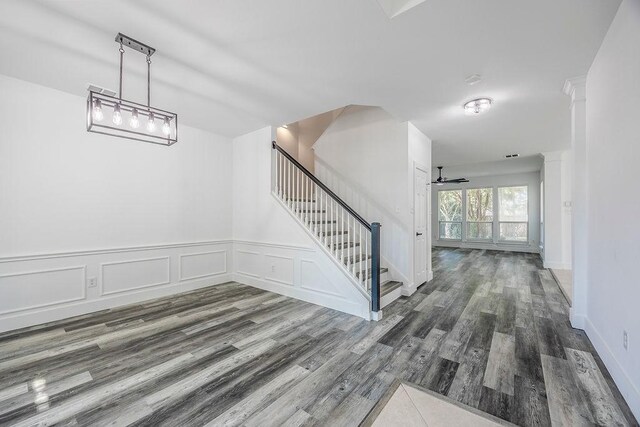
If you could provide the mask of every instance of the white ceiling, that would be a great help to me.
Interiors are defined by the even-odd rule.
[[[350,104],[379,105],[401,120],[409,120],[434,140],[434,163],[449,165],[498,160],[508,153],[532,154],[569,146],[568,100],[560,91],[565,78],[586,73],[621,0],[427,0],[390,20],[377,0],[178,0],[90,0],[2,0],[0,7],[0,73],[84,96],[88,82],[116,90],[118,53],[114,38],[118,31],[149,44],[159,50],[153,57],[152,104],[177,112],[183,123],[233,137],[264,126],[291,122]],[[144,100],[145,64],[142,55],[126,52],[124,97]],[[462,102],[478,96],[492,96],[496,105],[487,113],[473,118],[463,115]],[[475,73],[483,75],[483,81],[473,86],[465,85],[464,78]]]

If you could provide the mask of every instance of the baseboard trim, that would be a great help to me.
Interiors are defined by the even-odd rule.
[[[528,245],[514,244],[502,244],[484,243],[462,242],[457,241],[451,242],[447,242],[440,240],[433,240],[432,247],[458,248],[463,249],[474,249],[493,250],[511,252],[539,253],[539,248]]]
[[[412,295],[416,292],[417,288],[415,284],[411,283],[407,284],[408,283],[403,283],[403,285],[398,289],[401,289],[401,294],[402,296],[406,296],[408,297]]]
[[[585,331],[612,377],[618,388],[628,404],[636,419],[640,419],[640,391],[634,384],[632,380],[618,361],[606,342],[595,327],[588,318],[584,318],[585,327]]]
[[[543,261],[543,267],[548,269],[565,270],[571,270],[571,266],[565,263],[559,262],[551,262]]]
[[[577,313],[573,307],[570,307],[570,321],[571,325],[573,328],[578,329],[585,330],[586,326],[586,318],[583,314]]]
[[[240,273],[232,274],[233,281],[289,297],[329,308],[369,320],[370,316],[369,305],[364,308],[360,305],[351,302],[336,296],[324,294],[322,300],[318,299],[314,291],[296,286],[286,285],[265,279],[253,277]]]

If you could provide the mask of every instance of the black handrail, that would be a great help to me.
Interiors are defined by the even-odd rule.
[[[365,227],[370,231],[372,230],[371,225],[365,220],[353,209],[310,172],[281,147],[277,145],[276,141],[272,141],[272,148],[275,149],[281,153],[310,179],[321,188]]]

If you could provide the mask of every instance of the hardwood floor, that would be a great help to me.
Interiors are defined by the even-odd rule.
[[[385,309],[382,322],[369,322],[338,312],[235,283],[230,283],[119,309],[97,313],[0,335],[0,425],[152,425],[183,426],[358,425],[398,377],[520,425],[638,425],[584,332],[570,328],[567,303],[549,272],[543,269],[537,255],[473,250],[436,249],[433,253],[435,278],[410,297],[402,297]]]

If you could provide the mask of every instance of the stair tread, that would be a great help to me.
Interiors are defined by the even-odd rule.
[[[344,257],[344,262],[348,264],[352,264],[355,262],[359,262],[365,259],[367,260],[372,258],[371,254],[366,255],[362,255],[358,254],[357,255]]]
[[[355,246],[360,246],[360,243],[358,242],[344,242],[344,244],[341,242],[337,242],[333,244],[333,248],[337,248],[339,249],[344,247],[345,248],[349,248]]]
[[[388,268],[384,267],[380,268],[380,273],[381,275],[387,272],[388,272]],[[367,278],[371,278],[372,276],[372,269],[369,268],[365,270],[368,273]],[[360,277],[361,272],[357,270],[356,275],[358,277]]]
[[[333,230],[335,231],[323,231],[321,234],[325,236],[328,235],[344,235],[348,234],[348,231],[337,231]]]
[[[383,296],[389,293],[402,286],[402,282],[390,280],[381,284],[381,296]]]
[[[311,221],[312,224],[327,224],[332,223],[334,224],[338,221],[336,220],[331,220],[333,221],[325,220],[321,220],[319,221]]]
[[[323,210],[315,209],[299,209],[298,212],[313,213],[313,212],[320,213],[326,213],[326,210],[322,209]]]

